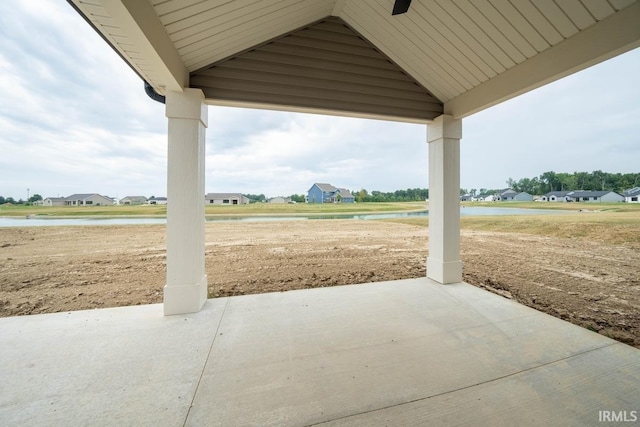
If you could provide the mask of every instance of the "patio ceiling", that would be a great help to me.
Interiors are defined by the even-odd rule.
[[[629,0],[414,0],[407,14],[391,16],[394,0],[69,0],[131,67],[159,93],[190,87],[201,88],[210,104],[318,112],[428,123],[442,113],[461,118],[632,49],[640,46],[640,1]]]

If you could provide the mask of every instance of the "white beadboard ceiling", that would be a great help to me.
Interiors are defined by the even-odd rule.
[[[619,54],[640,46],[640,0],[414,0],[407,14],[392,16],[393,0],[69,0],[96,30],[108,41],[142,78],[146,80],[160,93],[188,86],[190,75],[332,16],[339,18],[442,103],[445,113],[463,117]],[[263,99],[259,106],[269,108]]]

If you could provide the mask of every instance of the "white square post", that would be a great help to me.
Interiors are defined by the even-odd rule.
[[[462,136],[462,125],[461,120],[448,115],[442,115],[434,119],[433,123],[428,125],[427,138],[429,146],[429,252],[427,260],[427,277],[443,284],[462,282],[462,264],[460,256],[460,140]]]
[[[185,88],[183,92],[169,91],[166,96],[166,115],[168,119],[168,166],[167,189],[167,258],[166,263],[167,271],[166,284],[164,288],[164,314],[169,315],[190,313],[199,311],[207,300],[207,277],[205,273],[204,199],[205,153],[205,136],[208,118],[203,92],[198,89]]]

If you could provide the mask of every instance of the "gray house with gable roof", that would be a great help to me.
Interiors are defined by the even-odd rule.
[[[502,190],[496,194],[494,200],[499,201],[533,201],[533,196],[528,193],[524,192],[517,192],[512,189],[506,189]]]
[[[569,197],[571,201],[578,202],[624,202],[625,198],[621,195],[615,192],[611,191],[572,191],[567,193],[567,197]]]

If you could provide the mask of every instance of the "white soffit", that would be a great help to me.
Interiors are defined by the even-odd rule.
[[[162,94],[166,89],[179,90],[187,75],[332,15],[339,17],[443,103],[445,113],[463,117],[634,48],[640,46],[640,1],[632,0],[414,0],[407,14],[392,16],[393,0],[70,0],[87,19],[139,74]]]
[[[240,0],[228,1],[212,0],[208,1],[174,0],[163,1],[153,0],[155,10],[188,70],[192,72],[269,40],[290,32],[331,15],[336,0]]]
[[[72,0],[72,2],[85,18],[137,73],[145,80],[151,83],[156,90],[163,93],[167,90],[181,90],[188,85],[188,72],[151,5],[145,0]]]
[[[393,4],[393,0],[347,0],[338,15],[445,104],[445,113],[463,117],[634,48],[640,46],[640,2],[629,0],[414,0],[407,14],[392,16],[389,11]]]

